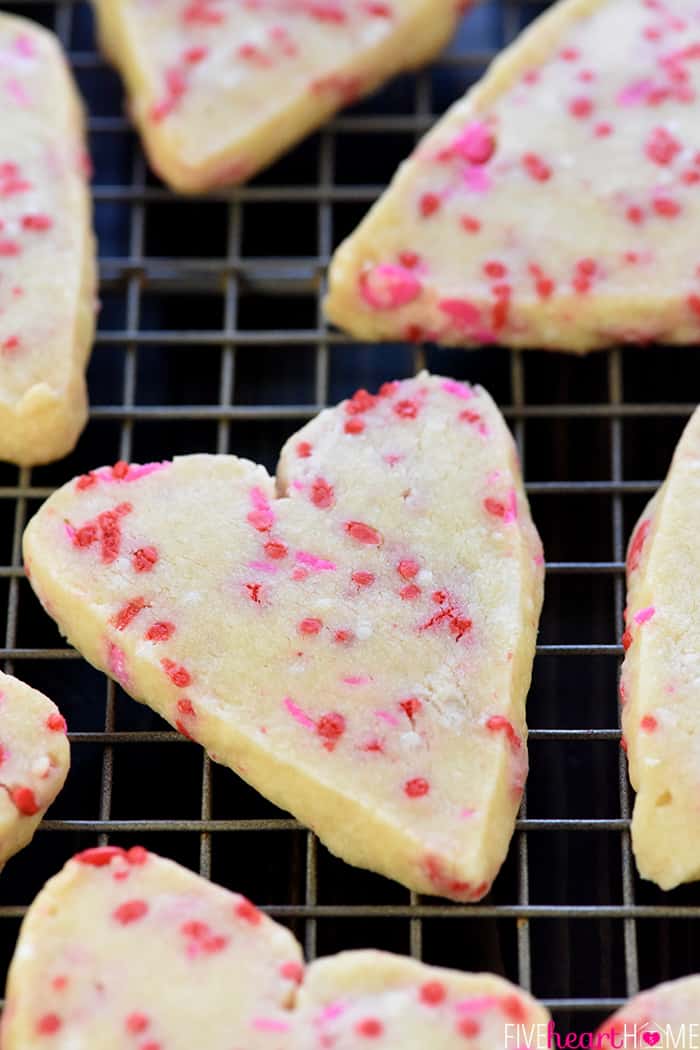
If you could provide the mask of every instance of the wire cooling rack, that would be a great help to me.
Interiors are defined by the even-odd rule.
[[[665,895],[636,876],[629,843],[630,793],[619,745],[616,687],[624,600],[623,549],[634,520],[665,471],[697,391],[697,349],[623,349],[577,361],[562,355],[357,345],[324,327],[320,306],[329,255],[374,200],[419,134],[482,73],[489,61],[541,8],[528,0],[488,0],[467,16],[451,50],[420,75],[399,77],[377,95],[341,115],[249,186],[202,200],[178,200],[151,176],[126,118],[118,79],[96,54],[90,10],[82,0],[18,0],[4,6],[53,27],[66,45],[88,106],[101,265],[101,323],[89,375],[92,403],[90,423],[72,457],[33,471],[0,465],[0,655],[5,667],[54,697],[68,719],[74,755],[70,780],[30,848],[11,861],[0,879],[0,978],[11,957],[21,917],[36,892],[72,853],[100,841],[144,844],[252,897],[304,939],[308,956],[364,945],[406,952],[432,963],[502,973],[546,1001],[562,1026],[587,1031],[638,988],[700,969],[694,921],[700,917],[700,891],[691,885]],[[282,441],[327,403],[423,367],[485,384],[504,409],[520,445],[532,507],[547,553],[547,591],[529,704],[531,776],[508,859],[488,899],[464,907],[414,895],[377,876],[350,868],[329,855],[314,837],[93,670],[63,643],[31,593],[20,563],[24,523],[53,488],[74,475],[121,458],[144,461],[195,451],[237,452],[273,467]]]

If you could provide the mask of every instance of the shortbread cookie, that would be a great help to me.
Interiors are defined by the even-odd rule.
[[[700,551],[697,544],[697,513],[700,506],[700,411],[696,411],[680,438],[666,482],[650,502],[633,532],[627,556],[628,592],[624,644],[626,651],[621,680],[622,722],[632,784],[637,792],[632,823],[633,848],[640,874],[668,890],[683,882],[700,878],[700,828],[698,824],[698,798],[700,794],[700,738],[697,731],[697,712],[700,701],[700,624],[697,614],[696,592],[700,584]]]
[[[494,404],[483,389],[426,375],[384,386],[377,397],[364,391],[310,422],[284,446],[276,481],[260,466],[230,456],[189,456],[167,463],[101,468],[66,485],[47,502],[27,528],[24,547],[36,592],[60,628],[85,657],[280,806],[314,829],[330,849],[352,863],[382,872],[415,889],[469,901],[484,896],[506,855],[527,769],[524,710],[542,595],[542,550],[530,517],[512,438]]]
[[[3,1019],[1,1050],[68,1050],[77,1047],[106,1050],[286,1050],[294,992],[303,972],[301,951],[293,936],[244,898],[212,884],[180,866],[136,847],[127,851],[114,847],[98,847],[77,855],[42,890],[26,916],[8,978],[6,1010]]]
[[[15,678],[0,672],[0,790],[0,866],[29,843],[45,813],[63,787],[69,769],[70,757],[65,720],[54,703],[37,691]]]
[[[366,94],[397,72],[422,65],[441,49],[453,31],[460,16],[456,0],[228,0],[94,0],[103,48],[125,78],[131,111],[154,170],[175,189],[189,194],[246,180],[328,119],[337,109]]]
[[[385,1050],[495,1050],[520,1045],[519,1032],[534,1030],[545,1034],[549,1016],[546,1010],[527,994],[501,978],[488,974],[472,974],[429,967],[408,958],[376,951],[351,951],[311,963],[298,995],[297,1039],[289,1050],[356,1050],[364,1046]]]
[[[0,458],[24,465],[42,464],[65,455],[72,449],[88,417],[84,373],[92,342],[95,307],[94,243],[91,228],[91,209],[86,172],[86,158],[82,108],[58,41],[51,33],[22,18],[0,13],[0,296]]]
[[[330,320],[362,339],[425,339],[461,347],[490,343],[584,352],[622,342],[697,342],[700,337],[700,278],[694,232],[700,219],[700,136],[696,97],[700,84],[695,0],[565,0],[546,12],[495,62],[483,80],[448,112],[400,169],[389,189],[333,258],[326,310]]]
[[[698,1006],[700,1002],[700,976],[694,975],[659,985],[634,997],[601,1026],[600,1034],[609,1033],[608,1041],[601,1042],[601,1046],[656,1047],[665,1050],[676,1041],[678,1046],[688,1045],[697,1038],[691,1034],[691,1029],[697,1033]]]
[[[312,963],[305,978],[301,949],[289,932],[262,914],[250,901],[210,883],[178,865],[137,847],[127,850],[107,846],[80,853],[40,893],[26,916],[10,971],[2,1033],[2,1050],[73,1050],[194,1050],[348,1050],[367,1045],[383,1050],[463,1050],[467,1039],[472,1050],[501,1050],[510,1024],[514,1037],[517,1025],[547,1024],[548,1014],[531,997],[501,978],[438,969],[383,952],[350,952]]]

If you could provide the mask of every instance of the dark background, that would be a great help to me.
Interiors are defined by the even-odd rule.
[[[91,420],[74,454],[62,462],[28,472],[0,463],[0,647],[3,665],[53,697],[67,716],[73,742],[73,767],[66,787],[32,845],[10,863],[0,878],[0,980],[12,953],[22,912],[42,885],[74,851],[96,843],[100,831],[116,844],[142,843],[252,897],[295,929],[313,955],[366,945],[422,955],[427,962],[502,973],[553,1005],[560,1024],[587,1030],[636,988],[700,969],[694,919],[700,918],[700,890],[692,885],[666,895],[637,878],[627,845],[628,790],[620,755],[616,693],[623,598],[622,557],[631,526],[668,467],[674,445],[697,397],[698,349],[637,348],[577,358],[491,348],[476,352],[354,344],[324,328],[319,307],[329,253],[365,212],[422,131],[483,72],[490,58],[542,8],[534,3],[488,0],[466,17],[454,46],[424,74],[397,78],[380,93],[345,113],[245,188],[208,200],[178,200],[151,175],[125,118],[119,80],[95,54],[91,13],[86,2],[24,0],[3,6],[56,28],[67,46],[88,105],[102,279],[100,329],[90,369]],[[386,879],[347,867],[231,773],[218,767],[68,650],[33,596],[18,560],[21,530],[44,496],[73,475],[124,457],[140,462],[195,451],[232,451],[274,467],[281,442],[320,408],[362,387],[410,374],[419,366],[484,384],[504,409],[521,446],[533,511],[548,558],[547,591],[529,706],[531,769],[526,802],[507,861],[488,899],[472,907],[415,897]]]

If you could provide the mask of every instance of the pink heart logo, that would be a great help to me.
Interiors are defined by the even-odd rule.
[[[647,1032],[643,1033],[643,1039],[646,1044],[651,1047],[655,1046],[659,1043],[660,1037],[660,1033],[657,1031],[653,1032]]]

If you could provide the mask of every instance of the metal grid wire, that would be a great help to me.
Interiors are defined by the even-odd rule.
[[[541,9],[529,0],[487,0],[469,15],[449,52],[421,75],[400,77],[373,98],[346,112],[247,187],[198,201],[176,199],[151,176],[123,111],[119,81],[96,54],[90,12],[83,0],[18,0],[4,6],[54,27],[66,46],[88,105],[101,262],[101,322],[90,372],[91,423],[69,460],[33,471],[0,465],[0,654],[6,668],[47,692],[61,705],[72,731],[73,766],[69,782],[31,847],[11,862],[0,880],[0,968],[10,960],[20,919],[36,892],[75,850],[99,842],[142,843],[251,896],[303,938],[308,956],[367,945],[409,953],[432,963],[503,973],[547,1002],[561,1025],[586,1031],[640,987],[700,969],[692,920],[700,917],[700,894],[692,885],[666,895],[637,879],[629,844],[630,793],[620,746],[615,690],[624,599],[623,548],[635,518],[664,475],[677,437],[690,411],[698,350],[630,349],[579,359],[491,349],[473,352],[356,344],[324,327],[320,306],[328,258],[383,187],[418,135],[483,72],[489,60]],[[533,511],[547,551],[547,592],[529,706],[531,774],[508,861],[486,901],[462,906],[419,896],[333,859],[314,837],[125,696],[65,646],[29,591],[20,560],[21,533],[29,516],[56,485],[105,461],[154,459],[194,451],[233,451],[273,466],[281,443],[310,416],[354,390],[425,368],[486,384],[506,412],[521,450]]]

